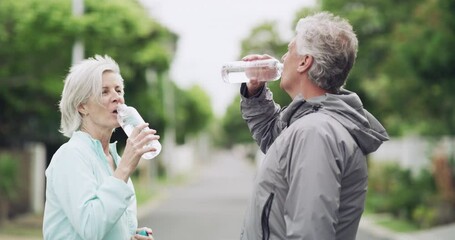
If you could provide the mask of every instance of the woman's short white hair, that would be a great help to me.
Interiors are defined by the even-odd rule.
[[[82,122],[82,117],[77,108],[88,101],[90,97],[95,97],[95,101],[99,101],[102,93],[102,76],[104,72],[109,71],[116,73],[120,76],[120,70],[118,64],[110,57],[106,55],[104,56],[96,55],[92,58],[86,59],[72,66],[64,81],[64,86],[59,104],[59,108],[61,113],[61,121],[60,132],[67,137],[71,137],[74,132],[80,129]]]
[[[358,41],[352,27],[347,20],[327,12],[322,12],[300,19],[296,27],[296,44],[298,55],[311,55],[314,59],[313,64],[308,73],[311,80],[320,87],[333,93],[338,92],[341,87],[345,84],[348,75],[354,64],[356,58],[358,47]]]

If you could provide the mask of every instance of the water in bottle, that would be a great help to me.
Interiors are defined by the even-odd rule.
[[[117,119],[120,125],[128,137],[130,136],[134,128],[138,125],[145,122],[138,112],[134,107],[128,106],[124,104],[119,104],[117,108]],[[142,155],[142,158],[149,160],[155,157],[160,153],[161,149],[161,143],[157,140],[153,140],[146,146],[152,146],[157,150],[154,152],[148,152]]]
[[[239,61],[229,62],[223,65],[221,72],[222,78],[224,82],[231,83],[240,83],[247,82],[251,79],[256,79],[259,81],[274,81],[280,79],[283,68],[283,64],[276,59],[263,59],[265,60],[243,61]]]

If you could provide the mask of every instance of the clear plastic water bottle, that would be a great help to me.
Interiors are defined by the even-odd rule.
[[[265,82],[278,80],[281,76],[283,68],[283,64],[276,59],[263,59],[265,60],[243,61],[237,61],[225,63],[222,67],[221,73],[223,81],[227,83],[240,83],[247,82],[251,79],[255,78],[259,81],[263,81]]]
[[[117,119],[120,125],[128,137],[130,136],[134,128],[138,125],[145,122],[138,112],[134,107],[128,106],[124,104],[119,104],[117,108]],[[149,160],[157,156],[160,152],[162,147],[158,140],[153,140],[146,146],[152,146],[157,150],[154,152],[148,152],[142,155],[142,158]]]

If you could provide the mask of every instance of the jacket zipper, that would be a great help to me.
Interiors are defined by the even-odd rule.
[[[263,208],[261,217],[262,235],[262,240],[269,240],[270,236],[269,219],[270,212],[271,210],[272,204],[274,197],[274,193],[270,193],[270,194]]]

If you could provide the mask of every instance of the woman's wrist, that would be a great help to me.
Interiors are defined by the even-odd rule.
[[[131,171],[129,171],[129,169],[125,167],[121,167],[119,166],[114,172],[113,176],[119,179],[125,181],[123,182],[127,182],[130,176]]]

